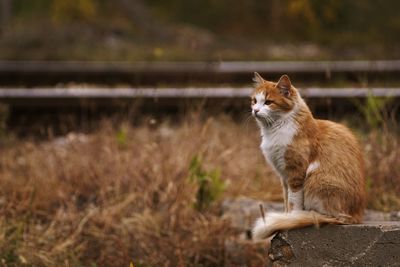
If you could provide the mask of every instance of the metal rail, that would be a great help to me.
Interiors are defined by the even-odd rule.
[[[4,88],[0,89],[0,99],[44,99],[48,98],[67,99],[91,98],[95,99],[100,98],[108,98],[112,99],[117,98],[242,98],[249,97],[253,89],[249,87],[236,88],[232,87],[206,88],[79,88],[37,88],[31,89],[9,88]],[[344,98],[373,96],[378,97],[400,97],[400,88],[319,88],[309,87],[311,88],[299,89],[302,95],[307,98]]]

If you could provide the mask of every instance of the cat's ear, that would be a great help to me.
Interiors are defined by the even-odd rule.
[[[289,97],[290,96],[292,92],[292,88],[290,79],[289,79],[288,75],[284,74],[286,75],[282,75],[278,82],[276,86],[278,87],[281,93],[282,94],[287,97]]]
[[[255,83],[255,86],[259,86],[265,83],[265,81],[261,76],[261,75],[256,72],[254,72],[253,82]]]

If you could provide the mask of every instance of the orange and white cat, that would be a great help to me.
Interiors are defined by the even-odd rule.
[[[277,83],[264,80],[259,74],[255,73],[254,80],[256,84],[252,99],[252,113],[261,131],[262,142],[260,147],[267,161],[273,168],[280,178],[284,193],[285,213],[267,213],[265,220],[262,218],[258,219],[253,230],[254,239],[259,239],[268,237],[280,230],[285,230],[323,223],[345,224],[361,222],[366,202],[363,156],[357,141],[349,129],[342,125],[330,121],[314,119],[309,109],[296,88],[292,86],[290,79],[287,75],[283,75]]]

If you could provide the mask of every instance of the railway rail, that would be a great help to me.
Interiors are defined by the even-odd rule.
[[[195,107],[200,107],[211,114],[222,111],[237,115],[233,117],[240,118],[249,110],[249,97],[252,87],[186,88],[84,88],[75,87],[71,88],[0,88],[0,106],[4,104],[9,112],[8,126],[19,130],[22,135],[37,128],[40,133],[45,128],[59,125],[60,129],[77,127],[84,122],[95,121],[105,115],[117,114],[121,115],[134,114],[133,120],[146,117],[184,114],[185,110],[191,110]],[[356,104],[364,103],[368,96],[391,98],[389,102],[391,110],[398,114],[400,103],[400,88],[320,88],[311,87],[300,89],[302,94],[313,111],[318,117],[323,118],[357,116],[361,116],[357,110]]]
[[[118,62],[80,62],[0,61],[0,106],[7,116],[7,126],[23,135],[37,131],[39,136],[48,128],[60,127],[60,132],[81,126],[86,129],[88,123],[109,114],[134,114],[133,121],[147,116],[135,116],[142,113],[151,116],[177,115],[193,107],[193,103],[198,103],[208,112],[212,113],[214,109],[236,114],[238,118],[248,110],[251,79],[255,70],[270,79],[278,79],[283,72],[289,74],[299,87],[314,113],[320,117],[341,116],[359,116],[355,102],[362,103],[367,96],[382,97],[390,97],[396,101],[390,101],[392,110],[397,114],[399,109],[400,89],[393,85],[400,84],[400,60],[392,61],[339,61],[291,62],[138,62],[134,63]],[[335,84],[351,85],[347,88],[331,87]],[[356,88],[362,84],[369,84],[371,88]],[[309,87],[316,84],[322,87]]]
[[[0,88],[0,100],[5,101],[11,99],[29,99],[33,100],[48,99],[68,99],[73,98],[78,99],[80,98],[85,99],[108,98],[112,99],[119,98],[126,99],[143,98],[174,98],[178,99],[183,98],[248,98],[253,89],[249,87],[233,88],[235,87],[201,88],[109,88],[82,88],[77,87],[73,88],[34,88],[30,89],[12,88]],[[385,97],[400,98],[400,88],[319,88],[311,87],[309,88],[299,89],[302,95],[307,98],[340,98],[363,97],[373,96],[374,97]]]
[[[0,61],[0,85],[41,86],[45,85],[52,86],[56,84],[72,82],[103,84],[117,84],[144,85],[165,83],[174,84],[193,82],[208,83],[228,83],[243,84],[248,83],[254,70],[271,78],[277,77],[283,73],[289,74],[302,81],[320,81],[325,82],[334,80],[349,81],[357,81],[361,79],[398,81],[400,76],[400,60],[379,60],[377,61],[262,61],[245,62],[233,61],[227,62],[223,61],[217,62],[77,62],[71,61],[67,62],[47,61]]]

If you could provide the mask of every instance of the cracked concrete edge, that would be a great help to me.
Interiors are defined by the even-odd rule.
[[[400,260],[400,222],[387,222],[381,223],[373,222],[369,224],[337,226],[339,225],[328,225],[317,229],[310,227],[283,232],[276,235],[272,240],[269,256],[272,262],[272,266],[380,266],[399,266]]]

